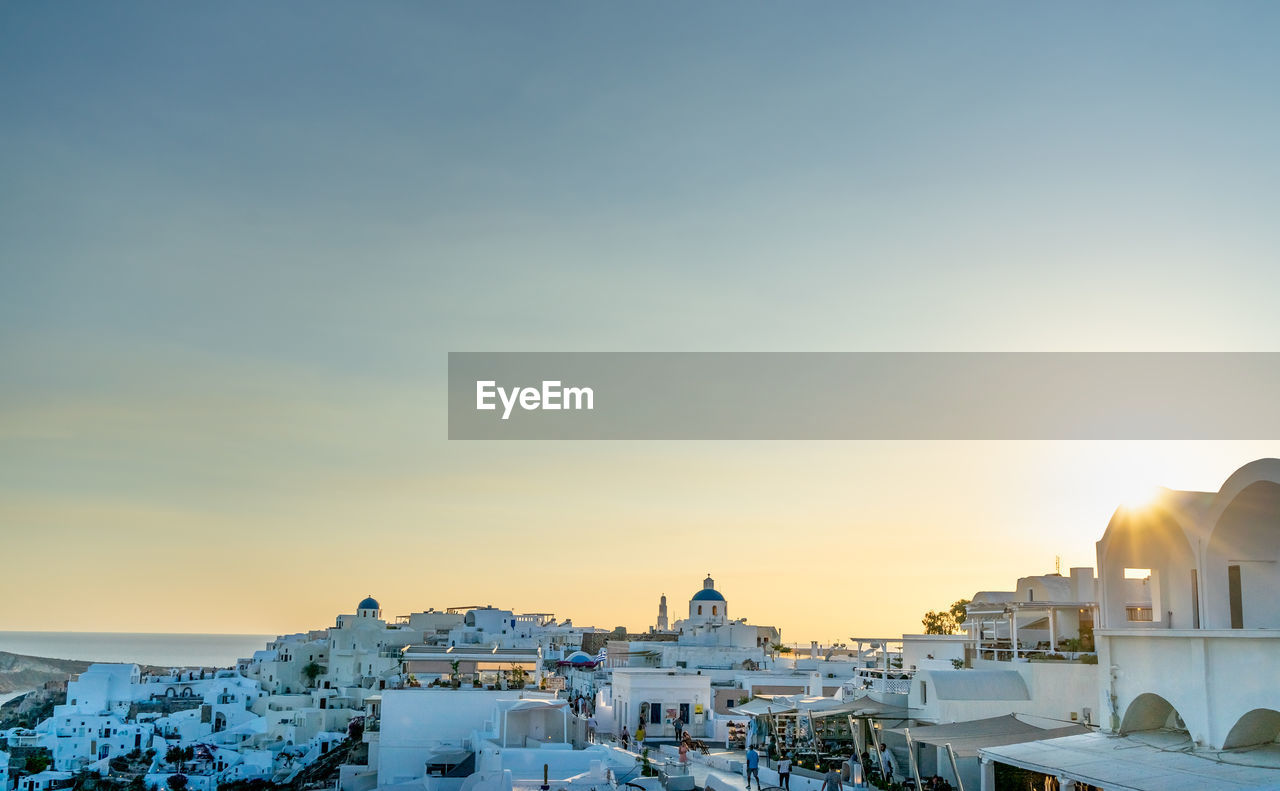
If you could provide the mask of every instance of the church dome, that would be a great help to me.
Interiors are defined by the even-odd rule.
[[[713,588],[704,588],[696,593],[691,598],[692,601],[725,601],[725,597]]]
[[[381,609],[379,603],[375,599],[370,596],[362,600],[357,606],[357,610],[377,610]]]

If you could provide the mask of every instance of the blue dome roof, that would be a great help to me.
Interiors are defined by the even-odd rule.
[[[713,588],[704,588],[696,593],[692,598],[693,601],[705,601],[709,600],[716,601],[725,601],[725,597]]]
[[[376,610],[381,609],[379,603],[373,597],[366,597],[357,605],[357,610]]]

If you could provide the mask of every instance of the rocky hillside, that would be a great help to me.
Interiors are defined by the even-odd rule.
[[[66,702],[66,692],[62,690],[52,690],[38,689],[26,693],[6,702],[0,709],[0,731],[15,727],[32,728],[40,722],[53,714],[54,707]]]
[[[0,651],[0,694],[39,688],[47,682],[64,680],[70,675],[82,672],[91,664],[85,661],[54,659],[28,656]]]

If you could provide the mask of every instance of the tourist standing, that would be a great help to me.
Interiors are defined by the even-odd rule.
[[[824,777],[822,786],[820,791],[842,791],[842,783],[839,769],[832,766],[828,771]]]
[[[896,772],[896,760],[891,751],[889,751],[886,744],[880,743],[880,751],[879,760],[881,772],[886,782],[891,782]]]
[[[749,790],[751,787],[751,778],[755,777],[757,791],[760,791],[761,787],[759,776],[759,755],[754,746],[750,746],[746,753],[746,785]]]
[[[789,755],[783,755],[778,763],[777,768],[779,776],[779,786],[786,791],[789,791],[789,781],[792,761]]]

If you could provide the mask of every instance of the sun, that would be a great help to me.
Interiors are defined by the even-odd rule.
[[[1081,485],[1087,486],[1091,497],[1109,514],[1119,507],[1128,510],[1138,510],[1150,507],[1168,494],[1168,485],[1187,478],[1181,474],[1182,462],[1160,443],[1137,443],[1115,442],[1102,445],[1088,445],[1080,448],[1082,455],[1088,453],[1087,467],[1089,471],[1081,481]]]
[[[1160,486],[1140,485],[1135,485],[1121,495],[1120,505],[1129,510],[1141,510],[1155,503],[1166,490]]]

